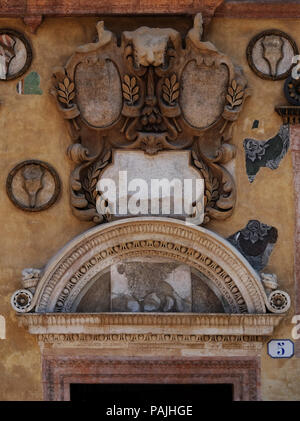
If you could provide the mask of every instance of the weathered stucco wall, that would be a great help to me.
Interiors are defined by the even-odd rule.
[[[29,71],[36,71],[40,76],[43,95],[19,95],[16,90],[17,80],[0,83],[0,149],[1,153],[0,168],[0,216],[2,223],[2,243],[0,261],[0,313],[6,317],[6,340],[0,340],[0,400],[42,400],[40,351],[36,340],[23,329],[18,327],[15,315],[10,305],[11,293],[20,287],[20,274],[23,267],[42,267],[56,251],[72,238],[92,225],[80,222],[71,213],[68,190],[68,179],[71,167],[65,152],[69,142],[67,130],[49,92],[52,67],[64,65],[77,46],[92,41],[95,36],[95,24],[100,18],[46,18],[36,35],[26,33],[33,47],[33,61]],[[248,98],[234,133],[233,143],[237,146],[236,169],[236,179],[238,195],[237,205],[233,216],[224,222],[212,222],[206,227],[226,237],[244,227],[249,219],[257,219],[278,229],[278,240],[265,271],[277,273],[280,287],[288,292],[294,300],[293,262],[294,220],[293,172],[290,150],[282,161],[278,169],[274,171],[267,168],[261,168],[253,183],[249,183],[246,172],[244,150],[242,145],[244,138],[249,137],[264,141],[276,134],[282,122],[274,110],[275,105],[286,104],[283,94],[283,81],[272,82],[261,79],[252,72],[247,64],[245,52],[248,43],[253,36],[262,30],[274,28],[284,31],[291,35],[300,47],[299,20],[244,20],[215,18],[210,26],[208,37],[219,49],[230,56],[235,63],[242,66],[253,94]],[[6,195],[5,184],[8,172],[19,162],[28,159],[38,159],[48,162],[57,170],[62,182],[62,193],[56,204],[46,211],[35,213],[24,212],[14,207]],[[273,360],[267,354],[265,345],[262,357],[262,399],[267,400],[300,400],[299,378],[300,374],[300,361],[294,357],[289,360]],[[142,25],[155,26],[169,26],[180,30],[185,34],[192,25],[191,18],[134,18],[134,23],[128,18],[105,18],[107,28],[119,33],[123,30],[135,28]],[[294,311],[293,306],[288,315],[275,333],[274,338],[291,338],[291,321]],[[0,27],[13,28],[23,33],[26,27],[18,19],[0,19]],[[252,129],[253,120],[259,120],[259,128]]]

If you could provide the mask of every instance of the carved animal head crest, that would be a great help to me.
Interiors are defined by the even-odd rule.
[[[127,56],[132,55],[134,59],[134,65],[137,67],[143,66],[145,67],[152,66],[156,67],[161,66],[165,67],[166,55],[170,53],[170,49],[179,49],[181,42],[181,38],[179,33],[173,29],[165,28],[155,28],[141,27],[136,30],[131,32],[127,31],[123,32],[123,41],[127,49]]]

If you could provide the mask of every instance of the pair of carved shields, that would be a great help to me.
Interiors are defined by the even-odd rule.
[[[190,162],[204,181],[204,217],[201,223],[207,223],[211,218],[224,219],[231,215],[235,205],[236,191],[233,178],[225,167],[235,154],[234,147],[228,143],[232,133],[232,125],[238,117],[247,94],[246,81],[240,69],[235,68],[228,56],[221,53],[209,42],[202,42],[202,17],[200,13],[194,19],[194,26],[183,41],[179,32],[173,29],[141,27],[134,31],[124,31],[119,46],[115,35],[104,28],[103,21],[97,24],[98,38],[96,42],[78,47],[65,66],[54,70],[53,93],[62,116],[68,123],[72,143],[68,149],[69,157],[77,164],[70,177],[71,201],[74,214],[83,220],[92,220],[97,223],[110,219],[109,211],[99,214],[95,208],[101,194],[96,185],[109,165],[114,163],[114,150],[138,151],[152,157],[154,161],[157,154],[183,150],[190,150]],[[155,170],[150,176],[155,177]]]

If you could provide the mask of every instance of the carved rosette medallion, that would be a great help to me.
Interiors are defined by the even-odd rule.
[[[139,149],[152,156],[163,150],[192,150],[192,163],[205,181],[205,211],[204,224],[212,218],[224,219],[231,215],[235,206],[236,190],[232,176],[224,167],[235,155],[234,147],[228,143],[232,134],[232,125],[238,117],[248,92],[246,88],[246,81],[240,69],[234,67],[230,59],[219,51],[209,42],[202,42],[202,15],[195,16],[194,26],[187,34],[184,48],[180,33],[170,28],[155,28],[141,27],[134,31],[123,31],[120,47],[114,34],[104,28],[103,22],[97,23],[98,41],[77,48],[65,67],[55,68],[52,92],[57,101],[57,105],[63,117],[67,121],[72,142],[68,149],[68,155],[76,165],[70,177],[71,203],[74,214],[81,220],[91,220],[98,224],[109,219],[108,215],[97,213],[96,202],[100,194],[96,189],[97,183],[104,169],[112,160],[112,149]]]
[[[11,170],[7,178],[6,184],[7,194],[14,205],[23,210],[33,212],[45,210],[55,203],[60,193],[60,180],[58,175],[54,168],[47,163],[37,160],[28,160],[20,163]]]
[[[253,37],[249,42],[246,53],[249,66],[260,78],[271,80],[278,80],[285,79],[289,74],[293,65],[292,58],[299,53],[296,43],[288,34],[276,29],[270,29],[262,32]]]
[[[30,66],[32,61],[32,50],[29,41],[25,38],[23,34],[11,29],[0,29],[0,81],[6,81],[18,78],[20,76],[26,72]]]

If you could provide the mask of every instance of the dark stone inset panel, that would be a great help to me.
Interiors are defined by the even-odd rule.
[[[278,233],[276,228],[265,224],[257,220],[250,220],[246,226],[246,227],[227,238],[230,243],[234,245],[256,270],[260,271],[267,265],[270,255],[277,240]]]
[[[250,138],[246,138],[243,143],[245,151],[246,165],[246,170],[248,178],[251,183],[254,181],[256,175],[261,167],[267,167],[273,170],[278,168],[281,161],[287,152],[289,145],[289,125],[282,125],[277,135],[266,141],[260,141]]]

